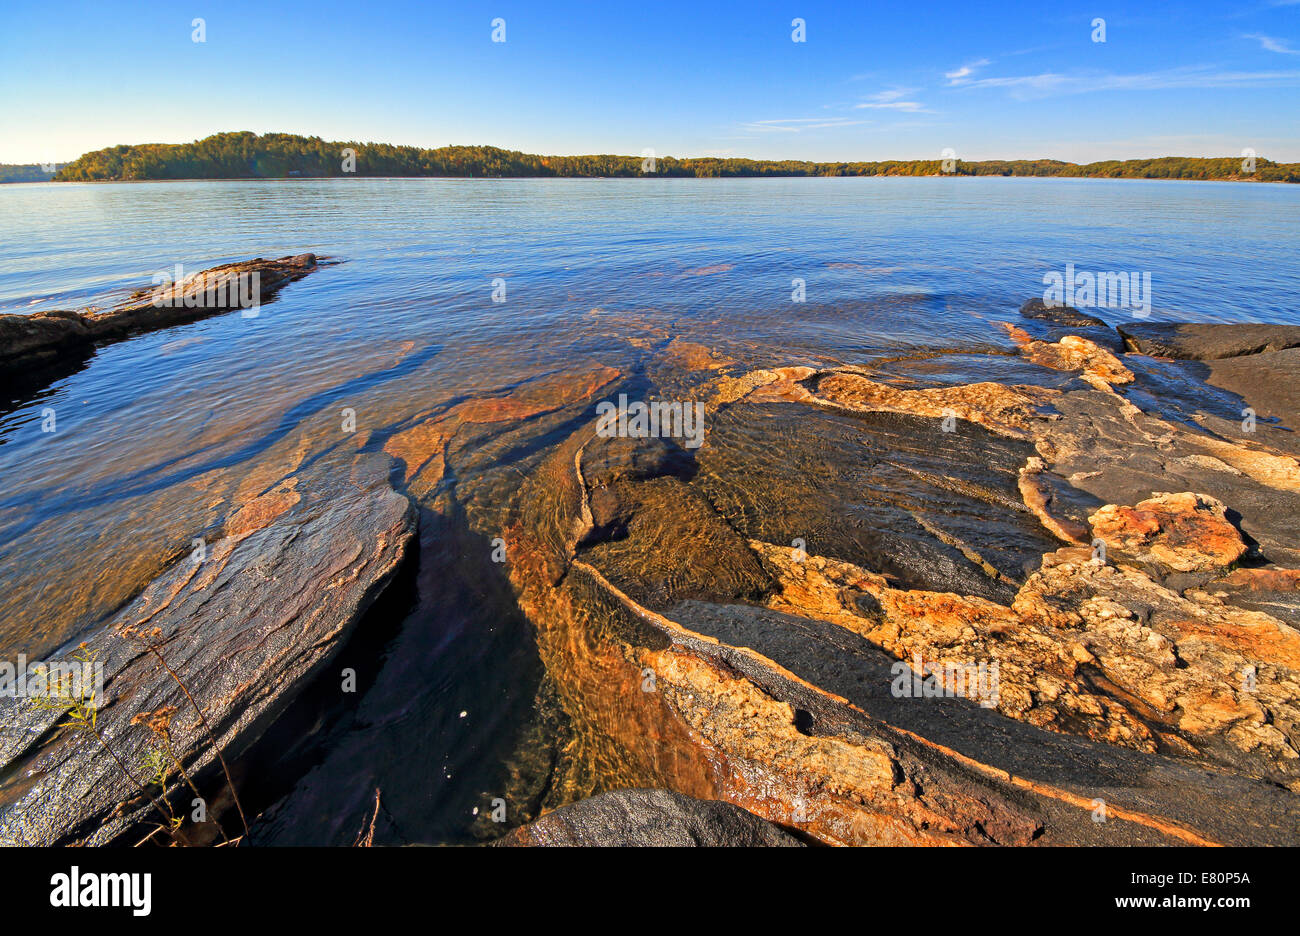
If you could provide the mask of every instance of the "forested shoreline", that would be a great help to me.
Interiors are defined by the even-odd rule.
[[[7,183],[42,182],[51,181],[56,172],[55,167],[44,167],[39,164],[0,164],[0,184]]]
[[[544,156],[486,146],[449,146],[433,149],[388,144],[342,141],[275,133],[230,132],[217,134],[191,143],[122,145],[90,152],[59,169],[53,181],[131,181],[193,179],[376,177],[638,177],[651,174],[666,177],[928,176],[933,175],[1071,177],[1300,182],[1300,163],[1283,164],[1256,157],[1252,173],[1243,158],[1170,157],[1077,164],[1051,159],[974,161],[933,159],[842,162],[775,161],[717,157],[686,158],[606,155]]]

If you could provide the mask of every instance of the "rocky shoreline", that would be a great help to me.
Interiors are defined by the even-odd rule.
[[[1065,389],[987,384],[902,390],[854,369],[778,368],[713,379],[709,438],[690,469],[652,440],[596,440],[576,432],[523,494],[517,535],[528,545],[511,573],[569,709],[595,722],[592,758],[621,760],[628,785],[655,785],[730,802],[823,842],[841,844],[1295,844],[1300,836],[1300,759],[1295,517],[1300,469],[1286,450],[1290,429],[1261,423],[1254,434],[1207,413],[1195,429],[1139,407],[1114,388],[1143,383],[1119,356],[1087,338],[1038,339],[1023,334],[1019,352],[1041,366],[1078,375]],[[861,489],[836,483],[856,463],[867,473],[924,473],[948,516],[926,518],[924,501],[907,510],[916,522],[845,531]],[[936,665],[997,661],[1001,688],[992,710],[965,698],[901,699],[891,694],[892,663],[917,660]],[[745,432],[759,423],[793,452],[778,466]],[[919,439],[942,468],[906,463],[907,440]],[[845,456],[819,477],[802,453],[825,450]],[[954,415],[959,428],[945,435],[941,420]]]
[[[217,266],[164,284],[136,291],[110,309],[77,311],[65,310],[0,315],[0,381],[19,384],[34,378],[46,380],[79,364],[95,347],[134,335],[166,328],[237,309],[251,310],[272,299],[283,287],[318,269],[318,258],[312,253],[274,259],[255,259]]]
[[[416,527],[415,508],[388,484],[386,458],[364,455],[353,460],[334,459],[276,484],[239,505],[201,555],[186,554],[78,648],[68,647],[55,656],[66,660],[85,652],[104,665],[105,697],[98,714],[97,735],[54,728],[67,717],[70,705],[34,709],[15,699],[0,697],[0,762],[5,776],[19,775],[22,781],[0,783],[0,845],[106,844],[158,819],[135,781],[148,779],[138,768],[155,747],[151,728],[136,716],[167,712],[165,734],[175,758],[217,809],[233,805],[216,779],[218,763],[197,710],[201,709],[226,760],[236,763],[333,661],[405,560]]]
[[[420,527],[434,517],[506,550],[505,572],[571,732],[531,820],[508,834],[506,844],[1300,844],[1300,493],[1295,397],[1300,330],[1289,326],[1132,324],[1114,331],[1092,315],[1030,302],[1004,328],[1034,383],[933,381],[925,370],[796,364],[744,367],[719,349],[670,337],[655,347],[647,375],[632,375],[600,363],[440,406],[230,497],[206,559],[179,558],[85,642],[110,672],[101,730],[116,749],[142,756],[150,734],[134,715],[174,707],[173,747],[201,788],[221,776],[185,695],[131,635],[153,634],[235,764],[311,684],[335,680],[338,654],[401,568]],[[0,842],[42,844],[125,842],[137,834],[151,808],[92,738],[54,728],[62,714],[0,703]],[[595,432],[597,403],[646,389],[704,401],[706,438],[697,450],[658,438],[605,438]],[[286,257],[281,286],[313,268]],[[981,664],[985,683],[956,685]]]

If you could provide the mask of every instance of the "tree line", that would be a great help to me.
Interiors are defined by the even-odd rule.
[[[1280,181],[1300,183],[1300,163],[1282,164],[1256,157],[1252,173],[1241,158],[1166,157],[1151,159],[1102,161],[1082,165],[1056,160],[890,160],[870,162],[819,162],[709,157],[685,159],[658,156],[651,166],[646,157],[611,155],[543,156],[487,146],[449,146],[432,149],[379,143],[341,142],[281,133],[257,134],[248,131],[221,133],[191,143],[123,145],[90,152],[59,169],[54,181],[111,181],[369,176],[374,177],[637,177],[651,174],[668,177],[754,177],[927,176],[947,173],[964,176],[1018,176]]]
[[[39,182],[50,181],[55,174],[53,169],[48,170],[37,164],[0,164],[0,183]]]

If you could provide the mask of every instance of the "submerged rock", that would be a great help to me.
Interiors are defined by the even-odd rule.
[[[351,463],[323,461],[247,501],[228,519],[222,537],[207,545],[204,557],[184,556],[85,641],[84,650],[104,665],[105,698],[97,711],[96,734],[60,727],[68,707],[40,707],[27,699],[0,699],[0,844],[106,844],[141,826],[163,821],[138,784],[147,783],[156,798],[163,794],[147,780],[162,748],[145,721],[160,716],[173,755],[202,789],[214,791],[210,815],[225,786],[194,704],[201,708],[229,764],[257,741],[293,700],[325,670],[402,563],[417,522],[412,504],[388,484],[389,458],[368,454]],[[167,755],[168,793],[180,800],[179,815],[190,816],[192,795]],[[71,646],[54,657],[66,659],[78,651]]]
[[[603,438],[596,430],[596,403],[628,389],[663,393],[656,367],[630,375],[602,364],[431,407],[378,438],[420,506],[465,529],[442,545],[449,555],[495,543],[504,550],[500,573],[535,632],[550,704],[563,714],[563,743],[524,816],[561,806],[506,837],[510,844],[790,844],[786,831],[829,844],[1300,844],[1300,635],[1289,620],[1300,561],[1292,521],[1300,511],[1300,463],[1256,436],[1165,414],[1143,368],[1084,337],[1025,338],[1010,361],[1027,384],[946,382],[934,387],[898,368],[741,365],[693,344],[672,345],[663,363],[676,393],[705,402],[704,445],[688,450],[673,439]],[[382,579],[372,535],[335,541],[356,511],[371,516],[326,481],[272,485],[226,520],[226,584],[196,585],[175,569],[113,620],[117,628],[155,612],[188,668],[249,666],[230,641],[253,640],[292,653],[298,620],[280,612],[286,599],[308,609],[338,598],[297,565],[303,538],[324,538],[312,556],[358,555]],[[108,841],[148,812],[148,803],[130,802],[120,818],[105,811],[124,794],[77,740],[30,721],[24,734],[0,733],[0,831],[9,837],[30,816],[43,841]],[[272,709],[286,690],[257,668],[227,691],[203,689],[229,748],[237,753],[274,712],[241,722],[246,692]],[[188,759],[206,771],[185,710],[138,653],[114,662],[112,692],[147,710],[174,704]],[[103,723],[138,756],[144,749],[114,698]],[[239,548],[278,529],[288,540],[252,556]],[[331,506],[345,512],[307,535],[308,515]],[[90,643],[117,655],[126,643],[105,635]],[[214,619],[234,607],[229,640]],[[333,629],[310,652],[332,653]]]
[[[804,844],[774,824],[726,802],[700,800],[667,790],[612,790],[561,808],[511,832],[495,844],[511,846],[684,847],[800,847]]]
[[[1065,305],[1048,305],[1042,298],[1036,297],[1026,301],[1019,310],[1023,317],[1047,321],[1059,325],[1071,327],[1106,327],[1106,323],[1100,318],[1080,311],[1073,307]]]
[[[1300,347],[1300,326],[1275,324],[1163,323],[1132,323],[1116,326],[1129,350],[1151,355],[1186,360],[1214,360]]]

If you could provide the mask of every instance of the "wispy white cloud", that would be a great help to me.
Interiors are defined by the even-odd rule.
[[[899,88],[879,92],[869,96],[866,100],[853,105],[854,109],[882,109],[913,113],[922,112],[928,112],[920,102],[908,99],[917,89]]]
[[[859,125],[865,121],[842,118],[795,118],[793,119],[778,119],[754,121],[742,124],[743,129],[753,132],[775,132],[798,133],[809,130],[826,129]]]
[[[1300,71],[1233,71],[1202,65],[1140,73],[1120,74],[1105,72],[1086,72],[1067,74],[1049,72],[1029,75],[981,78],[963,82],[961,88],[1006,88],[1021,97],[1101,91],[1273,86],[1294,83],[1300,80]]]
[[[993,63],[988,58],[982,58],[977,60],[970,62],[952,71],[944,73],[944,77],[948,79],[950,84],[955,85],[965,83],[974,72]]]
[[[1241,38],[1257,40],[1263,49],[1278,53],[1293,55],[1300,54],[1300,50],[1290,46],[1287,40],[1277,38],[1262,34],[1244,34]]]

